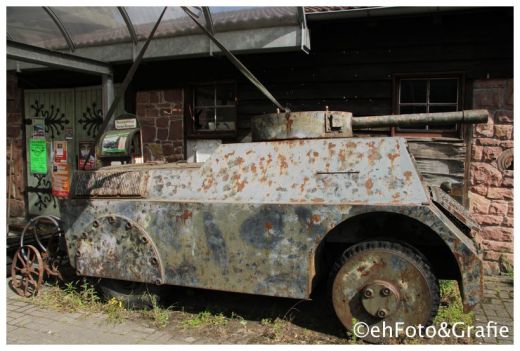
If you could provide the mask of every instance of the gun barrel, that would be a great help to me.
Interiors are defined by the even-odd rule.
[[[441,125],[459,123],[466,124],[483,123],[487,122],[488,116],[488,110],[465,110],[465,111],[430,113],[407,114],[397,115],[369,116],[367,117],[352,117],[352,129],[405,126],[410,127],[416,126],[433,125]]]

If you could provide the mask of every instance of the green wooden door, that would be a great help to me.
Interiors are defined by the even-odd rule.
[[[102,122],[102,94],[100,86],[69,89],[25,90],[25,118],[32,120],[44,117],[45,125],[45,139],[47,143],[47,174],[31,174],[30,159],[30,154],[27,155],[28,164],[27,169],[28,183],[28,211],[30,215],[38,215],[42,214],[59,216],[58,199],[52,195],[52,152],[54,145],[57,141],[65,141],[67,145],[67,162],[70,166],[71,173],[78,169],[78,155],[80,151],[80,145],[94,141]],[[26,140],[28,154],[30,151],[30,140],[33,135],[34,124],[29,122],[26,126]],[[124,101],[121,101],[116,110],[116,115],[123,112]],[[116,95],[118,89],[116,85]]]
[[[28,211],[30,215],[35,215],[42,214],[59,216],[59,212],[58,199],[52,195],[52,150],[56,141],[65,141],[67,145],[67,163],[73,163],[73,150],[74,116],[74,92],[71,88],[66,90],[26,90],[24,103],[26,123],[26,149],[28,153],[27,158],[27,185]],[[30,144],[33,137],[37,137],[37,132],[35,132],[35,124],[39,119],[43,119],[45,128],[45,132],[47,168],[46,173],[31,173],[31,165]]]

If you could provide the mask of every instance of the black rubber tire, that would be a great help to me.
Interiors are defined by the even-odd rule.
[[[104,297],[108,300],[112,298],[115,298],[123,302],[126,308],[131,309],[150,309],[159,304],[160,300],[160,292],[158,287],[153,285],[143,283],[118,280],[105,278],[100,280],[98,284],[100,290]]]
[[[345,263],[357,257],[362,257],[368,250],[381,249],[388,251],[394,251],[406,255],[423,274],[428,286],[432,300],[432,306],[428,320],[424,322],[423,326],[431,325],[437,313],[440,302],[440,291],[438,281],[432,271],[431,265],[424,255],[411,246],[404,243],[382,240],[373,240],[359,243],[347,248],[333,266],[330,273],[328,282],[329,300],[332,306],[333,291],[332,287],[336,276]],[[371,341],[380,342],[375,340]]]

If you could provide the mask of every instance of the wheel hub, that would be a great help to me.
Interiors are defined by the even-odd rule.
[[[399,290],[392,284],[386,281],[380,280],[374,280],[366,285],[362,290],[361,297],[361,301],[364,308],[371,315],[378,318],[385,318],[389,316],[397,310],[399,306],[400,300]]]

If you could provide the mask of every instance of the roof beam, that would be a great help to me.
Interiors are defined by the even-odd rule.
[[[42,7],[44,10],[51,18],[56,25],[66,41],[70,51],[73,52],[75,49],[75,45],[64,25],[59,18],[55,13],[50,7],[44,7],[46,6]]]
[[[120,13],[120,14],[124,21],[126,25],[131,38],[134,45],[136,45],[138,41],[138,39],[132,22],[125,8],[121,6],[117,7]]]
[[[6,48],[7,58],[15,60],[60,68],[88,73],[92,74],[111,75],[112,71],[110,65],[104,62],[88,59],[74,55],[54,51],[25,44],[8,40]]]

